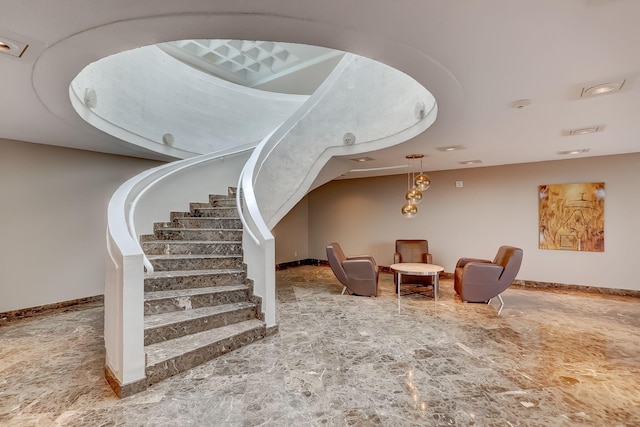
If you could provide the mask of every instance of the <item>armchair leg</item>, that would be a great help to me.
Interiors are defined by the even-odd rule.
[[[498,300],[500,301],[502,307],[504,304],[504,302],[501,296],[502,295],[497,295]],[[490,304],[493,299],[494,298],[492,298],[487,301],[487,304]]]
[[[500,302],[500,306],[497,314],[500,315],[502,310],[504,306],[504,302],[500,294],[496,296]],[[488,302],[487,300],[487,304],[490,304],[493,299],[492,297]]]

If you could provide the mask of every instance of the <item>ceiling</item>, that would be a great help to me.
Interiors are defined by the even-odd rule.
[[[372,160],[354,167],[376,169],[356,176],[397,173],[398,169],[378,169],[406,164],[405,155],[423,153],[425,170],[442,170],[640,152],[640,55],[636,52],[640,43],[640,0],[471,0],[459,3],[448,0],[350,0],[296,0],[215,1],[197,0],[174,2],[110,0],[58,0],[52,3],[33,0],[4,0],[0,16],[0,40],[14,48],[0,54],[0,138],[154,159],[166,159],[157,153],[129,145],[88,125],[79,117],[69,102],[69,83],[86,65],[103,57],[142,46],[179,40],[258,40],[308,44],[356,53],[383,62],[408,74],[434,94],[438,103],[438,117],[432,128],[410,141],[394,148],[367,154]],[[582,96],[585,89],[605,83],[622,83],[621,90],[594,96]],[[572,132],[585,128],[595,128],[595,132]],[[454,145],[463,149],[452,151],[443,150]],[[482,163],[462,164],[473,159]]]

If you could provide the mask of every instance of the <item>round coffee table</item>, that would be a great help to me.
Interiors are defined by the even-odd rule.
[[[418,263],[397,263],[390,266],[391,269],[398,273],[397,289],[398,299],[401,296],[400,289],[402,282],[402,274],[425,276],[433,276],[433,280],[434,300],[437,301],[439,292],[439,273],[445,269],[441,266],[432,264]]]

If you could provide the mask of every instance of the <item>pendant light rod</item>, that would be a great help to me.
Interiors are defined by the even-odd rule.
[[[408,179],[410,174],[411,181],[412,183],[415,179],[415,175],[414,166],[414,160],[419,159],[420,159],[420,163],[421,171],[422,173],[422,160],[424,156],[423,154],[410,154],[405,156],[406,159],[408,159],[409,166],[410,170],[408,173]],[[412,188],[411,184],[409,184],[409,188]]]

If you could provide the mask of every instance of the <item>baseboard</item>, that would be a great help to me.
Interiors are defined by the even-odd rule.
[[[104,369],[104,373],[105,379],[111,388],[114,392],[120,399],[128,397],[143,391],[148,388],[146,378],[131,383],[125,384],[121,384],[108,365],[105,365]]]
[[[511,286],[515,288],[530,290],[562,291],[581,292],[593,294],[619,296],[640,298],[640,290],[633,290],[610,288],[606,288],[583,285],[567,284],[526,280],[515,280]],[[327,260],[309,259],[295,261],[276,265],[276,270],[281,270],[309,265],[316,266],[328,265]],[[454,279],[454,273],[444,271],[439,274],[440,279]],[[393,273],[393,270],[388,266],[379,266],[380,273]]]
[[[515,280],[511,286],[515,288],[530,290],[559,291],[558,292],[566,291],[569,292],[581,292],[593,294],[631,297],[636,298],[640,298],[640,290],[633,290],[597,287],[585,285],[565,284],[549,282],[543,282],[527,280]]]
[[[276,264],[275,269],[277,270],[275,271],[284,270],[289,268],[293,268],[301,266],[315,266],[328,265],[328,261],[324,260],[312,259],[305,259],[303,260],[293,261],[284,263]]]
[[[68,311],[90,303],[103,303],[104,299],[104,295],[98,295],[96,296],[88,297],[39,306],[21,309],[0,313],[0,324],[17,320],[50,313],[58,311]]]

